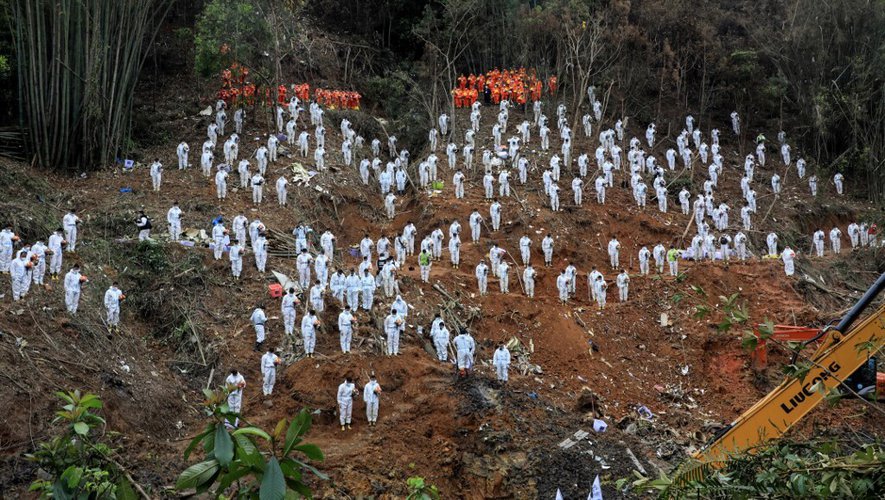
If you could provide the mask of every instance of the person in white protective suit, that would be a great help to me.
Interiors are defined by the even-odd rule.
[[[353,398],[357,393],[357,390],[351,376],[348,375],[343,382],[339,385],[337,393],[337,401],[339,409],[339,418],[342,432],[346,429],[351,429],[352,416]]]
[[[380,384],[378,382],[374,373],[370,374],[369,382],[364,386],[363,393],[363,400],[366,405],[366,413],[369,426],[376,426],[378,417],[379,404],[380,400],[380,395],[382,391]]]
[[[508,382],[508,370],[511,360],[511,355],[505,344],[501,344],[495,352],[493,356],[493,365],[495,365],[497,380],[503,382]]]

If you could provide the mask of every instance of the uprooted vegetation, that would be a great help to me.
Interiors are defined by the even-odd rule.
[[[201,255],[151,241],[130,242],[122,247],[121,252],[116,252],[117,259],[108,264],[111,268],[121,270],[118,280],[125,289],[138,290],[131,303],[141,320],[150,325],[153,336],[178,354],[178,359],[173,363],[199,368],[198,372],[207,370],[217,363],[217,352],[212,344],[207,344],[206,335],[201,326],[206,297],[205,290],[214,284]]]

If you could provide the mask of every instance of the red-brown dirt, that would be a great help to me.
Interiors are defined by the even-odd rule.
[[[252,209],[250,192],[232,192],[222,205],[215,198],[214,184],[201,176],[195,152],[203,140],[203,122],[189,119],[182,125],[192,149],[191,170],[175,171],[174,145],[144,155],[161,157],[167,169],[161,193],[152,193],[146,167],[127,175],[110,168],[82,178],[64,178],[5,163],[10,179],[46,178],[44,193],[22,182],[2,188],[7,200],[28,200],[28,211],[43,211],[59,221],[66,206],[76,206],[85,220],[82,249],[64,262],[80,261],[95,283],[84,295],[81,315],[72,322],[64,313],[61,289],[35,290],[25,302],[13,304],[8,294],[0,305],[0,361],[6,382],[0,400],[9,411],[0,428],[0,447],[6,455],[1,489],[22,492],[35,472],[20,456],[51,432],[47,423],[56,404],[50,392],[78,388],[98,393],[105,402],[104,415],[135,478],[160,493],[186,465],[180,457],[187,440],[201,428],[200,388],[221,383],[228,369],[236,366],[248,378],[243,418],[266,429],[305,406],[316,413],[309,439],[325,450],[330,483],[315,483],[319,497],[403,497],[408,476],[421,475],[440,488],[446,498],[551,498],[558,487],[569,497],[586,495],[596,473],[603,477],[606,493],[614,493],[613,481],[635,468],[625,451],[629,447],[650,473],[681,461],[688,447],[700,447],[716,423],[730,422],[778,381],[773,369],[759,381],[739,343],[745,329],[768,318],[780,323],[818,324],[834,317],[837,308],[819,310],[794,288],[795,278],[785,278],[779,261],[755,258],[747,263],[680,263],[684,277],[639,276],[636,255],[641,245],[679,242],[688,222],[671,192],[670,213],[661,215],[651,201],[643,211],[635,206],[627,189],[614,187],[601,207],[586,187],[583,207],[572,206],[569,168],[563,169],[562,212],[550,212],[539,195],[540,173],[550,157],[527,148],[533,167],[528,188],[512,183],[528,210],[513,198],[504,199],[503,229],[491,235],[485,227],[480,245],[469,243],[467,217],[475,206],[487,217],[489,203],[482,199],[481,171],[470,173],[466,200],[454,200],[444,154],[439,169],[447,191],[433,196],[409,188],[392,223],[384,219],[377,187],[362,187],[355,169],[340,164],[338,123],[327,123],[327,169],[307,187],[290,187],[290,208],[278,209],[272,183],[287,170],[285,158],[268,169],[264,206]],[[507,386],[495,382],[492,368],[480,363],[470,380],[458,380],[452,367],[436,362],[412,327],[407,330],[400,358],[385,357],[371,335],[391,300],[378,291],[373,315],[362,313],[351,356],[339,353],[335,321],[340,307],[329,297],[314,359],[301,358],[284,339],[277,301],[266,296],[271,274],[259,275],[247,253],[242,281],[232,281],[227,261],[215,262],[207,248],[185,249],[169,243],[169,259],[176,262],[198,254],[192,273],[203,281],[186,289],[194,305],[192,322],[201,337],[199,350],[212,352],[209,364],[155,333],[156,324],[123,306],[123,332],[112,340],[93,334],[101,329],[101,285],[118,276],[126,288],[130,270],[115,267],[118,252],[132,244],[134,213],[140,205],[155,219],[155,235],[165,234],[165,214],[174,199],[182,203],[185,227],[208,229],[210,219],[221,213],[228,221],[241,209],[250,219],[259,214],[268,228],[287,234],[303,219],[319,234],[328,227],[338,238],[337,251],[359,242],[363,234],[398,233],[409,219],[418,226],[418,240],[447,220],[460,219],[464,234],[461,269],[451,270],[446,257],[434,265],[430,279],[459,301],[452,312],[467,323],[477,341],[477,362],[489,362],[496,346],[514,337],[534,349],[529,358],[543,373],[513,373]],[[801,234],[805,251],[815,210],[826,208],[826,224],[843,226],[869,207],[849,198],[833,199],[831,186],[809,208],[806,185],[786,176],[781,198],[762,197],[752,240],[758,250],[769,229]],[[518,239],[526,233],[534,240],[532,259],[538,273],[535,300],[520,293],[521,263],[511,273],[511,294],[501,295],[493,278],[486,297],[479,297],[472,269],[494,240],[518,260]],[[334,390],[348,371],[364,382],[373,370],[384,388],[378,428],[366,427],[362,403],[355,404],[353,431],[338,430]],[[630,299],[620,304],[613,285],[604,312],[589,301],[585,273],[595,264],[613,281],[604,244],[616,233],[622,245],[621,260],[631,274]],[[267,303],[269,343],[288,347],[272,398],[259,395],[261,378],[248,317],[257,302]],[[411,306],[409,325],[426,327],[447,298],[419,279],[415,256],[403,270],[400,288]],[[817,411],[808,421],[839,428],[859,425],[874,432],[882,417],[842,418],[865,410],[851,401],[841,408]],[[742,150],[722,134],[727,167],[717,195],[737,200]],[[749,313],[749,324],[718,332],[724,298],[736,292]],[[560,305],[554,279],[570,261],[580,270],[577,300]],[[608,431],[565,451],[556,445],[579,429],[591,430],[594,410],[610,424]],[[801,256],[800,268],[835,274],[844,258]],[[555,236],[554,268],[544,269],[539,242],[546,231]],[[657,416],[652,428],[631,429],[636,405],[645,405]],[[869,272],[882,271],[881,249],[860,251]],[[293,259],[271,255],[267,268],[294,275]],[[478,169],[493,111],[486,109],[474,163]],[[252,138],[262,130],[255,126],[242,135],[241,157],[253,154]],[[335,264],[346,269],[359,262],[345,252],[338,252]],[[852,286],[831,282],[843,295],[839,308],[850,302]],[[591,410],[578,404],[587,390],[598,396]],[[577,137],[574,157],[592,147],[588,138]],[[760,171],[756,189],[762,194],[771,171]],[[711,308],[709,317],[694,319],[695,305]],[[427,152],[413,151],[411,169]],[[776,203],[769,220],[760,220],[772,201]],[[740,224],[737,207],[732,206],[731,225]],[[667,146],[662,140],[654,151],[661,159]],[[457,113],[456,126],[467,123],[466,114]],[[660,325],[661,312],[669,316],[670,326]],[[323,186],[332,196],[320,195],[313,186]],[[512,112],[511,124],[522,120],[522,113]],[[639,123],[626,136],[642,135]],[[285,245],[272,241],[274,252]]]

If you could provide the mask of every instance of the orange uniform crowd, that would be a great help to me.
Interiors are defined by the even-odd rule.
[[[225,101],[229,107],[239,104],[251,105],[255,103],[256,89],[254,84],[248,83],[238,87],[224,88],[220,89],[217,94],[218,99]]]
[[[497,68],[484,74],[466,76],[462,74],[457,78],[457,86],[452,92],[456,107],[469,107],[480,98],[497,105],[503,100],[510,100],[519,105],[523,105],[530,101],[540,100],[546,83],[537,76],[534,70],[526,71],[525,68],[498,70]],[[547,89],[550,94],[555,94],[557,87],[557,80],[555,76],[550,76],[546,82]]]
[[[222,83],[221,89],[217,93],[218,98],[225,101],[230,106],[236,104],[243,103],[250,105],[254,104],[257,90],[255,84],[246,82],[249,75],[249,69],[234,62],[230,67],[224,70],[221,75]]]
[[[304,101],[308,100],[310,95],[310,86],[306,82],[301,84],[291,84],[291,94],[297,97],[299,100]],[[289,102],[290,99],[288,94],[289,92],[285,85],[279,85],[277,89],[276,99],[279,104],[284,105]],[[273,102],[272,98],[267,101],[269,104]]]
[[[349,109],[358,110],[360,106],[361,93],[353,91],[330,90],[324,89],[315,89],[315,98],[318,103],[331,109]]]
[[[255,84],[247,81],[250,72],[247,67],[235,63],[221,73],[221,87],[217,93],[217,98],[223,100],[230,108],[240,105],[254,105],[256,98],[263,97],[264,104],[271,106],[275,102],[284,106],[289,101],[292,94],[302,101],[310,100],[311,90],[309,83],[285,85],[280,85],[275,89],[270,88],[258,89]],[[358,92],[337,90],[322,89],[316,88],[314,94],[317,102],[332,109],[359,109],[361,96]]]

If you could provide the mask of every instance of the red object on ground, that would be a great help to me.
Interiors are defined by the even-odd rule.
[[[814,328],[786,325],[775,325],[771,339],[783,342],[796,341],[807,342],[814,338],[821,330]],[[767,355],[766,340],[760,337],[758,323],[754,329],[754,333],[759,339],[757,346],[752,355],[753,367],[758,370],[764,369],[767,365]]]
[[[278,298],[282,297],[283,293],[283,289],[282,285],[278,284],[270,284],[268,288],[270,296],[274,298]]]
[[[876,376],[877,378],[876,384],[877,390],[877,396],[880,401],[885,401],[885,373],[877,372]]]

